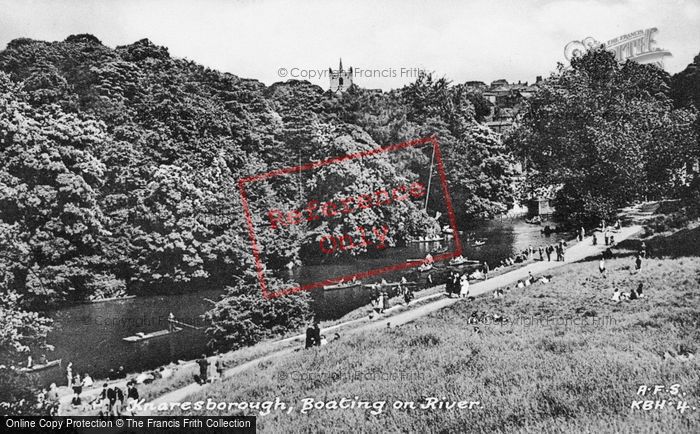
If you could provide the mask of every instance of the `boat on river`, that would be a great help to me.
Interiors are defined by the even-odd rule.
[[[473,243],[473,246],[482,246],[486,244],[487,243],[483,240],[478,240]]]
[[[459,256],[449,261],[449,265],[453,266],[472,265],[478,264],[481,262],[477,260],[470,260],[461,256]]]
[[[420,237],[422,238],[412,239],[407,242],[412,243],[427,243],[440,242],[445,240],[445,238],[443,237],[435,237],[427,238]]]
[[[535,216],[529,219],[525,219],[525,222],[529,224],[534,224],[538,225],[542,223],[542,218],[539,216]]]
[[[331,285],[327,285],[323,286],[324,291],[325,290],[333,290],[344,289],[362,286],[362,282],[360,281],[352,281],[350,282],[343,282]]]
[[[30,373],[40,371],[54,367],[61,366],[62,359],[57,359],[41,364],[37,364],[30,367],[24,367],[19,370],[23,372]]]
[[[362,286],[370,288],[379,287],[385,287],[406,286],[415,285],[418,283],[413,281],[411,282],[387,282],[383,283],[379,282],[370,284],[365,284]]]
[[[425,272],[429,271],[433,269],[433,264],[431,263],[427,263],[418,267],[418,271],[421,272]]]
[[[126,296],[120,296],[107,298],[93,299],[87,301],[90,303],[99,303],[113,301],[125,300],[132,299],[136,297],[136,295],[130,295]]]
[[[132,336],[126,337],[121,340],[132,343],[139,342],[150,339],[165,336],[183,331],[181,327],[175,327],[171,330],[166,329],[153,332],[149,333],[139,332]]]

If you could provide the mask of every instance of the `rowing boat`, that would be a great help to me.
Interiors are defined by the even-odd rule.
[[[424,264],[418,267],[418,271],[421,272],[426,272],[432,270],[433,266],[431,263],[427,263],[429,264]]]
[[[129,295],[127,296],[121,296],[106,298],[88,300],[89,303],[99,303],[112,301],[125,300],[132,299],[136,297],[136,295]]]
[[[33,366],[29,368],[26,367],[19,369],[23,372],[29,373],[44,370],[52,367],[59,366],[61,365],[62,359],[57,359],[55,360],[49,361],[43,364],[33,365]]]
[[[424,238],[414,239],[407,241],[410,243],[424,243],[439,242],[444,240],[446,238],[442,237],[436,237],[432,238]]]
[[[362,282],[358,281],[356,282],[340,283],[332,285],[329,285],[323,286],[324,291],[325,290],[330,290],[345,289],[350,288],[357,287],[362,285]]]
[[[449,261],[449,265],[454,266],[458,266],[472,264],[478,264],[481,262],[477,260],[469,260],[463,257],[459,257],[453,259]]]
[[[147,333],[139,332],[135,335],[123,338],[124,341],[132,343],[138,342],[150,339],[168,335],[176,333],[182,331],[182,328],[176,327],[171,331],[166,329],[164,330],[160,330],[155,332]]]
[[[415,285],[418,283],[416,282],[409,282],[403,283],[399,282],[381,283],[377,282],[379,283],[367,284],[362,285],[365,287],[372,288],[376,286],[386,287],[403,286]]]

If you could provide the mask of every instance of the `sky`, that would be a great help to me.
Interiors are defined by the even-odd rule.
[[[555,70],[557,62],[565,62],[564,47],[570,41],[592,37],[602,42],[641,29],[657,27],[656,46],[670,51],[673,55],[665,59],[666,71],[678,73],[700,53],[700,0],[465,0],[461,1],[391,0],[107,0],[0,0],[0,47],[19,37],[59,42],[71,34],[91,33],[109,47],[133,43],[143,37],[168,48],[172,56],[191,60],[211,68],[270,84],[292,78],[305,79],[328,88],[328,66],[336,69],[341,56],[345,67],[355,67],[355,83],[366,88],[396,89],[415,79],[418,69],[458,82],[477,80],[487,82],[503,78],[511,82],[532,81]]]

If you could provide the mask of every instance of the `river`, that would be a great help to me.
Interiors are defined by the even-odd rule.
[[[207,351],[206,340],[203,329],[184,329],[177,334],[136,343],[125,342],[121,339],[141,331],[150,332],[168,328],[167,317],[170,312],[187,323],[203,326],[200,315],[212,306],[210,300],[216,299],[222,292],[213,290],[187,294],[154,296],[118,301],[70,306],[53,311],[50,316],[54,321],[54,329],[49,335],[49,343],[55,346],[55,351],[48,355],[49,359],[63,358],[62,368],[47,369],[36,374],[43,385],[55,382],[60,385],[65,384],[65,367],[68,361],[73,362],[73,373],[88,373],[95,378],[105,378],[110,370],[123,366],[128,373],[153,368],[172,361],[192,359]],[[465,257],[489,262],[493,268],[505,257],[530,245],[535,247],[553,242],[540,233],[541,227],[527,224],[521,219],[504,219],[480,223],[477,227],[468,231],[473,234],[471,240],[461,237]],[[440,245],[434,244],[413,244],[407,247],[386,250],[377,258],[366,258],[330,265],[303,266],[293,275],[299,282],[306,283],[403,262],[409,258],[419,258]],[[371,294],[369,288],[360,287],[346,290],[324,291],[320,289],[312,292],[312,308],[320,320],[339,318],[348,312],[369,303]],[[384,278],[388,281],[396,280],[404,273],[421,287],[426,285],[426,276],[412,270],[377,276],[374,281]],[[441,270],[437,268],[432,274],[435,283],[441,283]],[[484,239],[486,244],[478,247],[473,245],[473,239]]]

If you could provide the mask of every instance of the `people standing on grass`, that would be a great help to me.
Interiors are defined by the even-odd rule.
[[[606,277],[606,268],[605,259],[602,255],[599,264],[599,268],[600,274],[604,277]]]
[[[379,292],[378,305],[379,312],[380,314],[384,313],[384,312],[386,308],[386,297],[383,291]]]
[[[643,240],[641,246],[639,253],[639,254],[642,258],[646,258],[647,248],[646,244]]]
[[[611,235],[610,238],[610,246],[612,247],[616,246],[615,245],[614,235]]]
[[[547,246],[546,245],[545,249],[547,257],[547,261],[550,262],[551,262],[551,253],[552,255],[551,245]]]
[[[635,260],[635,269],[640,271],[642,263],[642,258],[640,254],[637,254]]]
[[[593,233],[592,238],[592,244],[593,246],[597,246],[597,237],[595,233]]]
[[[542,261],[543,261],[543,249],[541,245],[538,249],[539,256],[539,260]]]

